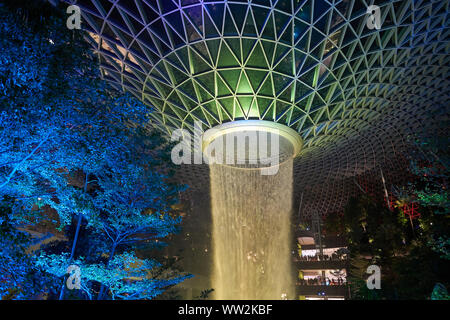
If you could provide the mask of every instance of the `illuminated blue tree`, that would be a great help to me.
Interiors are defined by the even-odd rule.
[[[43,212],[38,208],[49,207],[58,212],[60,227],[75,223],[76,229],[69,253],[51,257],[56,261],[64,261],[69,265],[76,256],[76,245],[84,216],[88,225],[105,232],[107,223],[122,232],[114,223],[121,223],[133,230],[131,223],[141,223],[134,230],[138,232],[152,230],[151,238],[163,237],[173,231],[179,220],[167,218],[158,219],[143,216],[143,203],[112,209],[116,204],[106,204],[107,198],[121,188],[120,183],[133,185],[138,171],[143,177],[155,179],[148,186],[146,198],[160,214],[166,213],[161,207],[170,205],[171,192],[162,175],[152,172],[164,159],[156,146],[163,140],[155,134],[146,130],[143,126],[147,121],[147,107],[129,96],[112,90],[99,78],[98,65],[82,39],[83,34],[66,30],[63,17],[57,13],[36,23],[30,17],[25,24],[21,16],[0,4],[0,44],[4,49],[0,54],[0,154],[0,198],[8,197],[14,199],[11,212],[7,215],[15,225],[37,223]],[[124,222],[119,222],[107,216],[121,209],[137,214],[132,218],[123,214]],[[39,260],[36,266],[52,273],[45,260]],[[105,243],[108,249],[123,245],[125,239],[111,243]],[[108,281],[101,281],[97,283],[105,283],[112,295],[116,287]],[[108,269],[115,257],[114,251],[104,268]],[[36,13],[35,8],[28,8],[31,14]],[[65,297],[63,284],[60,297]],[[154,200],[161,196],[161,205]],[[142,173],[144,161],[148,168]],[[123,174],[118,181],[115,174]],[[161,190],[156,188],[154,184],[160,184]],[[14,287],[14,282],[6,284]],[[130,242],[128,233],[125,238]]]
[[[12,199],[8,199],[0,203],[0,300],[9,299],[26,299],[35,298],[45,291],[45,288],[54,287],[56,279],[47,275],[35,266],[35,257],[28,252],[28,246],[30,242],[30,236],[22,230],[15,228],[14,222],[9,217]]]
[[[97,187],[94,195],[90,195],[85,199],[87,208],[84,214],[89,224],[95,231],[90,235],[96,239],[96,244],[103,249],[108,249],[107,260],[103,262],[99,256],[96,262],[89,262],[83,256],[73,260],[68,254],[56,255],[42,255],[39,261],[39,265],[49,272],[59,277],[64,276],[67,268],[71,263],[80,266],[82,274],[82,291],[91,300],[95,295],[94,287],[97,283],[101,285],[96,299],[104,299],[108,287],[111,298],[134,299],[150,298],[160,293],[162,289],[180,282],[187,278],[187,275],[180,276],[169,270],[157,278],[153,278],[152,270],[159,265],[156,261],[138,258],[130,251],[137,247],[148,246],[154,247],[162,245],[161,239],[177,231],[177,225],[182,221],[175,215],[171,206],[177,202],[180,188],[167,182],[167,176],[150,169],[132,163],[131,159],[135,158],[137,154],[124,152],[113,157],[105,157],[105,162],[109,162],[109,166],[96,176]],[[139,155],[139,161],[146,159],[145,155]],[[128,267],[131,263],[136,266],[130,271]]]
[[[96,295],[94,288],[96,283],[101,283],[107,285],[112,299],[134,300],[141,299],[150,299],[160,294],[169,287],[175,285],[188,277],[169,274],[164,279],[153,277],[153,270],[161,265],[155,261],[148,259],[140,259],[132,252],[124,252],[124,253],[116,255],[110,260],[108,266],[102,263],[86,263],[84,258],[75,259],[69,263],[69,255],[48,255],[42,254],[38,260],[38,265],[43,266],[50,273],[60,277],[64,276],[66,272],[68,264],[74,264],[80,268],[80,290],[88,300],[93,300]]]
[[[177,231],[176,226],[181,222],[180,217],[173,217],[171,206],[176,202],[179,189],[165,182],[166,177],[154,171],[134,166],[112,167],[111,171],[99,178],[99,186],[102,191],[95,200],[96,214],[91,219],[93,226],[107,237],[110,247],[109,257],[106,266],[110,263],[119,247],[140,244],[150,244]],[[103,299],[103,290],[101,290],[98,298]]]

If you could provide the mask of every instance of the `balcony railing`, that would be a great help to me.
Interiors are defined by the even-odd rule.
[[[342,269],[344,269],[345,268],[347,264],[347,260],[340,260],[318,261],[303,261],[295,260],[297,268],[301,269],[318,270]]]
[[[347,289],[346,285],[302,285],[298,284],[296,287],[296,291],[297,295],[311,296],[326,297],[345,297],[347,293]]]

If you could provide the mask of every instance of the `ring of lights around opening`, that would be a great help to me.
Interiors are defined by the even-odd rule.
[[[284,139],[289,143],[292,148],[288,155],[279,159],[283,162],[290,158],[295,158],[300,152],[304,142],[302,140],[296,131],[284,125],[270,121],[256,120],[237,120],[239,121],[228,122],[210,129],[205,132],[202,137],[202,152],[205,152],[207,148],[215,139],[231,134],[249,131],[260,132],[264,132],[273,134],[277,134],[280,138]]]

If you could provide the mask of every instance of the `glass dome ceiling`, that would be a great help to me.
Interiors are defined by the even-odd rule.
[[[90,40],[99,55],[104,78],[118,87],[128,91],[150,106],[153,126],[169,134],[176,128],[193,129],[194,121],[201,121],[206,129],[233,120],[254,119],[271,121],[286,125],[298,132],[304,141],[304,147],[294,169],[303,176],[297,187],[305,194],[303,206],[322,213],[339,206],[347,196],[364,188],[355,180],[362,175],[364,181],[373,180],[380,186],[380,169],[384,170],[386,179],[390,184],[406,165],[405,156],[409,148],[406,138],[409,134],[434,126],[433,111],[448,109],[449,87],[449,38],[449,1],[379,1],[381,26],[380,30],[367,28],[367,8],[374,1],[354,0],[263,0],[235,1],[163,0],[80,0],[70,2],[81,6],[84,26],[90,33]]]

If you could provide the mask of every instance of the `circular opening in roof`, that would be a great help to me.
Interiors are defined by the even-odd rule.
[[[203,134],[202,141],[202,151],[209,164],[219,164],[242,168],[264,168],[278,165],[298,155],[302,146],[302,140],[298,134],[292,129],[288,127],[274,122],[259,120],[240,120],[222,124],[208,130]]]

